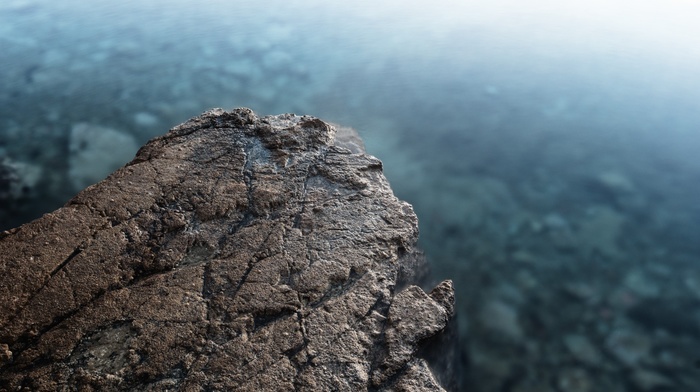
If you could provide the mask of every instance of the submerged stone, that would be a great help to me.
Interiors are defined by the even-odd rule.
[[[70,132],[68,166],[68,178],[74,190],[78,191],[105,178],[110,173],[121,166],[121,164],[134,154],[139,147],[133,136],[111,128],[87,123],[78,123],[73,125]]]

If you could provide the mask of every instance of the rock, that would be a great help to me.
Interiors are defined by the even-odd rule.
[[[560,215],[556,213],[549,213],[543,217],[543,222],[544,226],[551,230],[570,230],[570,224],[565,218]]]
[[[582,250],[583,255],[588,256],[597,253],[610,258],[622,258],[625,252],[619,248],[618,243],[620,236],[624,233],[623,226],[626,222],[626,217],[610,208],[601,206],[591,211],[593,213],[585,219],[581,221],[579,231],[576,237],[577,246]]]
[[[645,334],[623,329],[615,329],[608,337],[605,344],[606,350],[622,364],[628,367],[636,367],[641,363],[649,359],[652,345],[650,340]]]
[[[12,361],[12,353],[9,349],[8,345],[6,344],[0,344],[0,366],[1,366]]]
[[[589,194],[605,204],[612,206],[621,211],[625,211],[627,215],[637,216],[642,218],[647,215],[650,208],[650,202],[633,181],[622,172],[613,170],[600,172],[596,174],[592,173],[587,185],[587,190]]]
[[[133,136],[127,134],[108,127],[85,123],[78,123],[73,126],[70,133],[68,166],[68,177],[75,191],[78,191],[105,178],[109,173],[118,168],[130,159],[137,150],[138,146]]]
[[[509,304],[497,299],[489,299],[483,306],[477,317],[477,321],[486,329],[495,334],[501,335],[516,342],[521,341],[524,335],[519,322],[517,309]]]
[[[375,384],[384,384],[412,359],[417,343],[421,340],[433,336],[444,328],[454,311],[454,290],[450,281],[439,284],[429,295],[417,286],[410,286],[396,295],[389,310],[388,322],[391,327],[385,330],[386,351],[380,352],[379,368],[374,371]]]
[[[567,349],[579,363],[592,367],[595,367],[600,365],[602,361],[602,355],[596,347],[586,336],[577,334],[571,334],[563,336],[563,341]]]
[[[624,279],[624,283],[625,287],[638,296],[644,298],[657,298],[661,293],[661,289],[652,277],[651,277],[641,269],[635,269],[627,273]]]
[[[616,171],[606,171],[598,174],[593,180],[601,187],[612,193],[630,193],[636,191],[636,187],[630,179],[621,173]]]
[[[336,130],[337,138],[336,145],[342,147],[349,149],[351,152],[356,153],[365,152],[364,142],[354,129],[334,124],[332,124]]]
[[[600,294],[596,288],[584,282],[578,281],[572,282],[565,282],[562,287],[564,292],[573,298],[577,300],[582,301],[586,303],[598,303],[600,300]]]
[[[572,368],[570,369],[565,369],[560,372],[558,376],[557,383],[558,390],[562,392],[586,392],[594,390],[590,377],[584,369],[578,368]]]
[[[695,299],[700,299],[700,271],[691,270],[686,272],[684,275],[683,282],[685,286],[692,294]]]
[[[134,124],[139,127],[145,128],[152,127],[156,126],[160,124],[160,119],[155,115],[151,113],[145,112],[139,112],[133,115],[133,120]]]
[[[444,330],[453,314],[454,292],[450,281],[443,282],[428,294],[415,285],[403,283],[401,291],[396,288],[403,260],[416,261],[417,219],[410,205],[394,197],[377,158],[334,145],[334,127],[308,116],[280,115],[259,118],[247,108],[226,112],[217,108],[176,127],[142,147],[134,160],[99,183],[84,190],[62,208],[0,236],[0,389],[41,391],[72,390],[132,391],[206,390],[272,391],[277,390],[384,390],[443,391],[427,364],[415,354],[421,343]]]
[[[650,370],[642,369],[636,369],[630,377],[634,384],[639,390],[643,391],[666,390],[672,390],[678,387],[678,385],[668,378],[660,374]]]

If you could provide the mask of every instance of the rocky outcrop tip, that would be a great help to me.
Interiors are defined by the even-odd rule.
[[[55,391],[284,391],[443,390],[425,361],[415,355],[420,343],[443,330],[452,316],[454,296],[451,281],[443,282],[428,294],[414,284],[396,289],[402,260],[416,256],[417,219],[410,205],[395,198],[383,174],[381,161],[361,151],[356,140],[336,141],[335,127],[313,117],[289,115],[258,117],[249,108],[226,111],[215,109],[178,126],[142,147],[135,159],[103,181],[84,190],[63,207],[21,227],[0,234],[0,390]]]

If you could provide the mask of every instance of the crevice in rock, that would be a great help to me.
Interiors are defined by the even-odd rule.
[[[299,330],[302,336],[302,343],[282,353],[289,358],[296,370],[296,375],[294,378],[294,385],[297,390],[303,388],[299,381],[300,376],[305,369],[312,364],[313,357],[307,352],[303,361],[299,361],[297,358],[298,354],[307,349],[310,342],[304,323],[304,318],[302,314],[303,310],[295,312],[299,323]]]
[[[307,203],[307,194],[309,181],[311,177],[312,169],[310,166],[306,171],[302,189],[300,201],[301,207],[299,211],[294,218],[292,228],[300,228],[300,224],[301,218],[305,211]]]
[[[254,324],[253,333],[261,329],[274,322],[277,322],[296,314],[296,309],[282,309],[281,312],[274,314],[265,314],[255,315],[253,319]]]
[[[367,272],[358,273],[354,267],[351,267],[348,278],[341,282],[333,284],[319,299],[308,304],[308,307],[313,309],[321,306],[331,298],[339,297],[345,294],[352,289],[352,288],[358,281],[364,277]]]
[[[379,385],[372,385],[371,380],[367,390],[369,392],[379,392],[388,390],[392,390],[395,385],[400,378],[406,373],[410,365],[410,361],[405,364],[399,369],[389,376],[384,382]],[[373,367],[376,369],[378,367]]]
[[[60,271],[74,258],[82,252],[85,246],[85,243],[83,243],[76,248],[75,248],[71,254],[63,261],[50,273],[50,277],[53,277]],[[39,291],[45,287],[48,282],[47,280],[47,283],[39,289]]]

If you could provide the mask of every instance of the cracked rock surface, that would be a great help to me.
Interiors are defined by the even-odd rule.
[[[77,390],[210,391],[230,390],[253,391],[357,391],[368,390],[443,391],[426,362],[415,355],[421,342],[443,331],[452,315],[454,294],[451,282],[445,280],[429,293],[400,280],[402,261],[416,259],[417,219],[410,205],[395,198],[382,172],[382,162],[362,152],[356,141],[336,142],[335,128],[313,117],[288,115],[258,117],[247,108],[226,112],[217,108],[179,126],[141,148],[135,159],[105,180],[82,191],[64,207],[23,226],[0,234],[0,390],[63,391]]]

